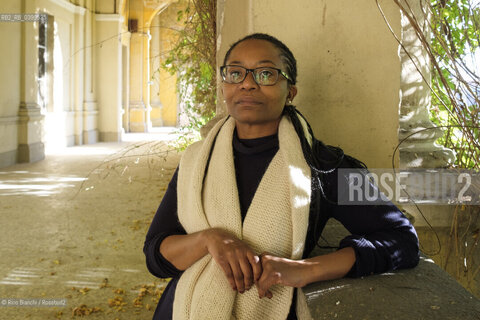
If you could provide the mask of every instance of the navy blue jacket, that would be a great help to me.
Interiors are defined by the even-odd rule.
[[[325,182],[325,196],[331,201],[320,201],[318,211],[311,210],[303,258],[308,257],[314,248],[320,234],[329,218],[334,218],[343,224],[351,234],[340,242],[338,249],[349,246],[354,248],[357,260],[347,276],[352,277],[358,277],[403,268],[410,268],[417,265],[419,259],[418,240],[415,230],[408,220],[397,207],[390,203],[385,205],[358,205],[352,206],[335,204],[337,197],[337,174],[328,174]],[[160,254],[159,248],[161,243],[166,237],[176,234],[187,234],[178,220],[176,188],[178,167],[172,178],[147,234],[144,246],[147,268],[154,275],[160,278],[172,278],[162,296],[154,315],[154,319],[171,319],[176,285],[182,273]],[[259,183],[271,160],[278,150],[278,135],[254,139],[239,139],[234,133],[233,144],[236,174],[242,218],[244,219]],[[293,303],[287,320],[295,319],[295,303]],[[350,163],[346,157],[340,167],[354,167],[356,163]],[[325,158],[330,157],[329,151],[325,149]]]

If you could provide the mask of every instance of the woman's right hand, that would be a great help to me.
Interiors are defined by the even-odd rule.
[[[250,289],[254,282],[258,281],[262,273],[262,268],[259,256],[244,242],[232,234],[224,230],[216,228],[204,230],[206,248],[216,262],[223,270],[233,290],[237,290],[241,293]]]

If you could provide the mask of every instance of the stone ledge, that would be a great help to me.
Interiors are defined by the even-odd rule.
[[[306,297],[312,319],[422,319],[426,320],[449,319],[460,319],[465,320],[480,319],[480,301],[466,290],[455,280],[431,260],[422,257],[417,268],[403,270],[355,279],[347,278],[310,284],[302,289]]]

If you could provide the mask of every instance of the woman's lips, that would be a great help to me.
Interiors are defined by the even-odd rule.
[[[256,99],[252,97],[241,97],[243,98],[239,98],[235,103],[238,105],[259,105],[263,103],[261,101]]]

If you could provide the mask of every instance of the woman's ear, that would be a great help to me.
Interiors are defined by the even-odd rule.
[[[293,101],[294,98],[297,94],[297,89],[295,85],[290,85],[289,88],[289,92],[287,98],[289,101]]]
[[[224,87],[222,83],[221,87],[221,91],[220,89],[222,97],[224,104],[226,102],[225,99],[224,91]]]

